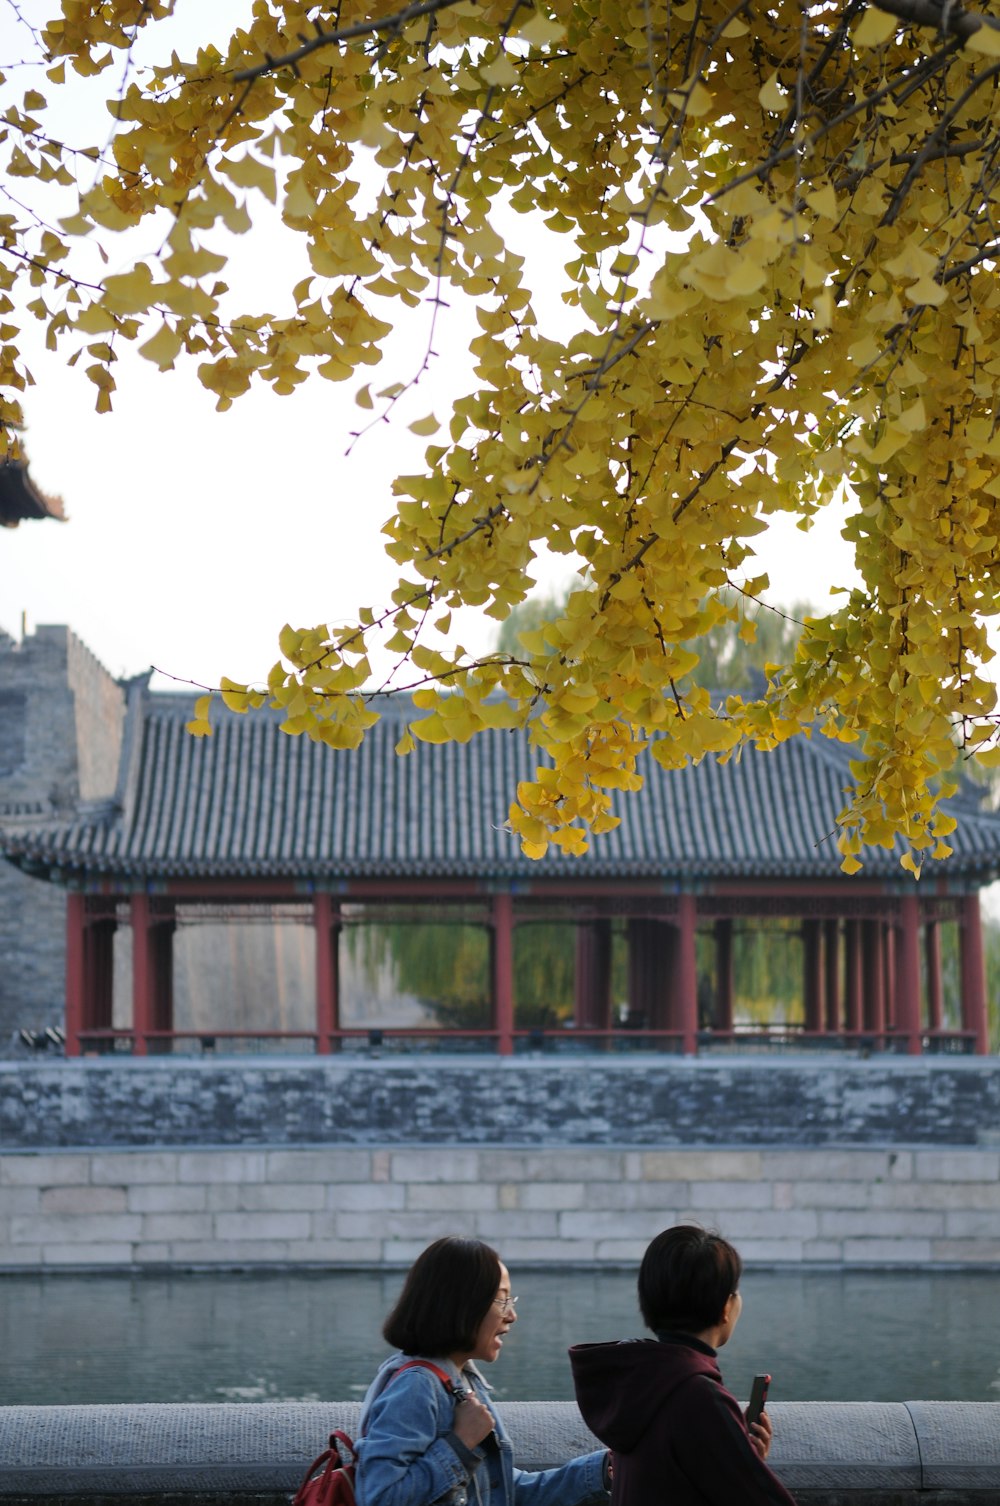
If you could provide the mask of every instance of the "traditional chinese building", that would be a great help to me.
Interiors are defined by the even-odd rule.
[[[359,750],[343,753],[281,733],[276,715],[219,716],[214,736],[196,740],[185,731],[193,698],[152,693],[142,679],[129,685],[114,783],[105,798],[7,829],[0,840],[9,862],[65,898],[66,1050],[151,1052],[242,1044],[325,1053],[354,1046],[441,1045],[508,1053],[527,1047],[696,1051],[746,1041],[901,1050],[988,1049],[979,890],[1000,875],[1000,820],[965,793],[947,803],[957,822],[949,860],[930,864],[919,883],[899,868],[899,852],[869,849],[860,875],[843,876],[831,831],[849,779],[849,748],[818,736],[673,773],[643,760],[644,788],[617,800],[620,827],[594,840],[588,855],[527,860],[505,824],[512,793],[535,766],[526,735],[495,731],[463,745],[421,746],[406,759],[393,752],[409,705],[390,699]],[[411,1017],[359,1004],[354,981],[360,945],[393,977],[402,937],[443,953],[460,933],[482,964],[482,987],[460,1004],[414,998]],[[741,1022],[734,1008],[734,955],[758,931],[777,928],[794,943],[802,994],[796,1020]],[[570,928],[576,960],[569,1017],[546,1022],[523,1008],[515,987],[518,949]],[[272,1006],[248,1022],[226,990],[241,964],[253,974],[261,934],[293,937],[299,990],[291,1004],[276,984]],[[214,937],[211,958],[193,967],[204,983],[199,1004],[179,1003],[178,965],[198,928]]]
[[[29,474],[26,460],[0,460],[0,526],[16,527],[23,521],[49,518],[61,521],[66,520],[62,498],[47,495],[36,486]]]

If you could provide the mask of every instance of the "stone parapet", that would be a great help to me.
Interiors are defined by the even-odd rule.
[[[454,1146],[437,1144],[422,1147],[238,1148],[0,1152],[0,1270],[284,1265],[358,1267],[407,1265],[443,1228],[458,1227],[501,1247],[517,1265],[637,1263],[651,1237],[669,1223],[690,1221],[721,1228],[751,1264],[1000,1268],[1000,1152],[956,1148],[941,1156],[894,1148],[837,1151],[770,1149],[723,1152],[683,1149]]]
[[[7,1503],[129,1501],[134,1506],[170,1500],[175,1506],[255,1500],[261,1506],[283,1505],[333,1428],[356,1432],[357,1402],[0,1408],[0,1501]],[[775,1439],[770,1463],[803,1506],[957,1506],[957,1502],[995,1502],[1000,1492],[1000,1403],[822,1403],[773,1404]],[[498,1407],[514,1441],[516,1462],[524,1469],[545,1469],[598,1446],[571,1402],[519,1402]]]
[[[817,1162],[817,1180],[826,1180],[845,1151],[897,1146],[941,1161],[943,1182],[951,1149],[981,1147],[982,1161],[962,1161],[964,1177],[982,1182],[981,1165],[995,1166],[1000,1147],[1000,1061],[996,1058],[779,1058],[680,1058],[658,1055],[460,1057],[435,1054],[394,1059],[352,1052],[321,1059],[97,1058],[68,1061],[0,1062],[0,1149],[77,1146],[137,1148],[207,1144],[230,1146],[506,1146],[515,1160],[518,1146],[543,1144],[570,1148],[583,1166],[587,1147],[630,1144],[651,1151],[698,1146],[719,1181],[728,1162],[740,1167],[763,1147],[825,1150]],[[863,1162],[855,1162],[854,1178],[867,1180]]]

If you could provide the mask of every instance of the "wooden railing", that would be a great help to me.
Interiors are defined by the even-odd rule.
[[[85,1055],[197,1055],[316,1054],[360,1052],[373,1056],[436,1052],[494,1054],[567,1055],[652,1053],[683,1054],[683,1034],[677,1031],[644,1029],[540,1028],[515,1029],[505,1038],[495,1029],[368,1026],[339,1029],[320,1035],[317,1031],[205,1029],[137,1033],[130,1029],[87,1030],[79,1033],[80,1052]],[[851,1053],[861,1056],[907,1053],[907,1039],[898,1032],[818,1032],[787,1024],[738,1025],[731,1030],[701,1030],[696,1037],[698,1054],[757,1054],[815,1052]],[[924,1054],[974,1054],[975,1032],[957,1030],[923,1032],[920,1045]]]

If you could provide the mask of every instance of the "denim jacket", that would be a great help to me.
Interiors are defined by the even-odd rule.
[[[398,1353],[383,1363],[365,1397],[360,1418],[356,1486],[357,1506],[477,1506],[605,1506],[610,1497],[603,1484],[604,1450],[581,1456],[560,1467],[540,1472],[523,1471],[514,1466],[512,1445],[489,1398],[488,1384],[471,1363],[461,1373],[447,1358],[433,1361],[459,1386],[473,1391],[494,1417],[494,1433],[474,1449],[467,1448],[453,1433],[454,1401],[451,1393],[431,1370],[413,1367],[393,1381],[394,1374],[410,1357]]]

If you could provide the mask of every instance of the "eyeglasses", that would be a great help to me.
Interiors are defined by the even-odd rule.
[[[516,1295],[507,1297],[499,1297],[494,1300],[493,1305],[497,1306],[504,1316],[513,1316],[519,1299]]]

